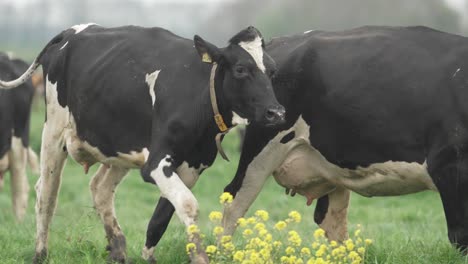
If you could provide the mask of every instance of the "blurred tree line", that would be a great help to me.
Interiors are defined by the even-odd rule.
[[[254,24],[260,29],[265,37],[270,38],[275,36],[295,34],[309,30],[342,30],[367,25],[390,25],[395,26],[422,25],[448,32],[468,36],[468,1],[466,1],[466,9],[459,12],[449,7],[446,2],[439,0],[349,0],[345,1],[339,0],[294,0],[290,1],[278,0],[270,0],[258,1],[243,0],[224,4],[222,11],[211,21],[205,26],[214,25],[214,37],[227,29],[234,33],[241,25],[245,26],[247,22]]]
[[[224,45],[229,37],[248,25],[253,25],[259,28],[267,39],[275,36],[293,34],[315,29],[326,30],[341,30],[366,25],[423,25],[449,32],[468,36],[468,0],[465,10],[454,10],[441,0],[313,0],[261,0],[187,1],[109,0],[22,0],[20,4],[7,0],[0,0],[0,49],[14,51],[24,57],[31,60],[50,39],[64,29],[76,24],[91,22],[95,22],[104,26],[114,26],[130,24],[145,26],[160,26],[191,39],[195,33],[219,45]]]

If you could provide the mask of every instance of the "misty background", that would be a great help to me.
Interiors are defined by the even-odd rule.
[[[197,33],[207,40],[223,47],[230,37],[246,26],[255,25],[262,33],[267,41],[275,36],[295,34],[310,30],[343,30],[365,25],[392,25],[396,26],[421,25],[460,35],[468,36],[468,0],[298,0],[135,0],[0,0],[0,50],[14,52],[17,56],[31,61],[48,41],[63,30],[77,24],[92,22],[108,27],[130,24],[151,27],[156,26],[166,28],[181,36],[191,38]]]

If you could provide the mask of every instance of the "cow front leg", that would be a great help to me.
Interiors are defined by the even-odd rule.
[[[20,221],[24,218],[26,211],[28,200],[29,185],[27,176],[26,172],[27,158],[27,148],[24,147],[22,143],[21,138],[13,137],[12,140],[11,149],[9,153],[10,168],[11,176],[12,200],[13,206],[13,210],[16,218]]]
[[[348,238],[347,221],[347,212],[349,204],[350,196],[350,191],[346,189],[341,187],[337,187],[334,191],[325,196],[320,198],[317,203],[316,209],[314,215],[314,219],[317,224],[324,230],[328,239],[340,242],[344,241]]]
[[[108,249],[110,252],[109,259],[114,262],[125,263],[126,257],[126,239],[119,225],[116,217],[114,203],[115,195],[115,191],[118,185],[128,172],[128,169],[115,166],[108,168],[104,165],[101,165],[94,177],[91,183],[90,187],[92,194],[95,207],[103,223],[108,243]]]
[[[36,223],[37,227],[36,240],[36,250],[33,262],[36,263],[40,263],[44,261],[47,255],[48,233],[50,223],[55,212],[60,185],[63,167],[64,167],[67,154],[64,150],[64,141],[62,135],[62,131],[53,126],[51,127],[46,123],[43,130],[40,161],[41,175],[36,185],[36,193],[37,197],[36,204]],[[50,115],[47,116],[50,120]]]
[[[166,198],[175,208],[175,212],[180,220],[184,223],[186,227],[197,224],[198,212],[198,203],[192,192],[190,190],[184,183],[176,172],[176,168],[182,163],[180,161],[174,160],[170,154],[154,154],[153,163],[148,162],[142,170],[142,174],[145,181],[154,183],[159,187],[162,196]],[[196,249],[190,256],[192,263],[203,264],[208,263],[208,258],[201,243],[201,239],[199,234],[190,233],[187,228],[189,244],[190,243],[195,243]],[[147,252],[148,255],[154,252]],[[152,170],[148,168],[154,168]]]
[[[165,232],[172,217],[175,211],[174,206],[164,197],[160,197],[156,208],[154,212],[148,225],[147,232],[147,237],[146,241],[145,246],[142,251],[142,257],[150,263],[156,263],[156,260],[154,256],[154,251],[156,246],[162,237]],[[198,170],[194,168],[180,166],[177,171],[181,178],[184,184],[190,189],[194,186],[199,177]]]
[[[468,246],[468,160],[466,157],[468,153],[463,153],[454,150],[453,153],[446,152],[433,160],[428,160],[428,165],[429,173],[438,189],[443,204],[447,225],[448,233],[448,237],[451,243],[455,245],[458,249],[466,254]],[[455,160],[447,160],[448,157],[456,157]]]

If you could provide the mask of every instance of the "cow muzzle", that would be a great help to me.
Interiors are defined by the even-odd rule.
[[[264,116],[266,121],[267,121],[267,126],[273,126],[280,125],[285,123],[285,114],[286,112],[284,107],[280,105],[274,105],[276,106],[272,106],[267,109]]]

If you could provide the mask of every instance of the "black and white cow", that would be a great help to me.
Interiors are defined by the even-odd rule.
[[[224,189],[236,195],[231,207],[225,211],[224,226],[227,233],[233,233],[237,219],[243,216],[258,194],[267,177],[273,174],[277,182],[289,191],[305,196],[308,204],[319,198],[315,214],[315,221],[326,230],[329,239],[340,240],[347,238],[346,221],[350,190],[365,196],[392,196],[428,190],[438,191],[443,202],[450,241],[463,251],[468,245],[468,38],[449,34],[424,27],[381,27],[373,26],[338,32],[314,31],[295,36],[275,38],[267,46],[267,51],[277,63],[278,73],[272,80],[277,99],[286,109],[286,124],[276,129],[260,127],[254,124],[248,126],[240,162],[234,180]]]
[[[14,214],[18,220],[22,220],[26,212],[28,198],[29,186],[26,171],[26,167],[28,163],[33,171],[39,173],[37,156],[29,146],[29,129],[31,105],[34,92],[32,84],[29,80],[16,89],[12,90],[0,90],[0,189],[2,189],[4,184],[4,176],[7,171],[10,171],[13,208]],[[29,66],[22,60],[11,58],[4,53],[0,53],[0,79],[14,79],[21,75]]]
[[[242,30],[231,39],[227,47],[220,49],[195,35],[194,41],[182,38],[164,29],[129,26],[114,28],[105,28],[92,24],[78,25],[64,31],[51,40],[23,76],[12,82],[0,82],[0,86],[11,88],[26,80],[38,66],[42,64],[46,86],[46,120],[43,131],[41,157],[41,177],[36,186],[37,192],[36,216],[37,220],[36,261],[42,261],[47,254],[48,229],[55,209],[61,176],[67,154],[87,169],[95,163],[102,163],[90,184],[94,204],[104,224],[112,260],[122,262],[126,259],[125,238],[117,222],[114,207],[114,190],[130,168],[140,168],[144,180],[158,185],[165,200],[171,203],[182,222],[188,226],[197,222],[198,204],[190,189],[195,183],[203,169],[211,165],[217,154],[215,137],[223,127],[229,127],[241,122],[250,122],[265,125],[274,125],[284,121],[284,108],[276,101],[268,74],[272,74],[276,68],[272,59],[265,53],[263,40],[258,30],[252,27]],[[215,124],[210,96],[210,82],[216,93],[217,106],[224,120]],[[189,240],[197,244],[197,254],[191,261],[199,263],[208,262],[197,236],[189,236]],[[153,260],[154,247],[144,247],[143,256],[149,260]]]

